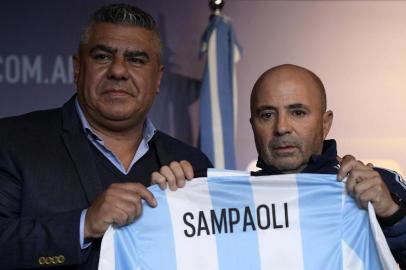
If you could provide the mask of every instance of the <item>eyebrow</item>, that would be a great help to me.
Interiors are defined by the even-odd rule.
[[[100,50],[105,51],[109,53],[113,53],[117,52],[117,49],[115,49],[109,46],[99,44],[97,45],[96,45],[90,49],[90,53],[92,53],[98,50]]]
[[[264,110],[273,110],[277,111],[278,109],[277,107],[270,105],[265,105],[258,107],[255,111],[257,114]],[[308,106],[304,105],[306,104],[299,103],[295,103],[287,106],[288,109],[302,109],[309,110]]]
[[[124,53],[124,56],[127,57],[142,57],[146,59],[147,60],[151,59],[150,58],[149,54],[144,51],[136,50],[128,51],[127,49]],[[118,49],[108,46],[100,44],[99,44],[97,45],[96,45],[90,49],[90,53],[94,53],[95,51],[100,50],[110,53],[115,53],[119,50]]]
[[[263,105],[261,106],[257,108],[256,107],[255,113],[258,114],[262,111],[267,110],[277,110],[277,108],[273,106],[269,105]]]
[[[290,109],[304,109],[308,110],[308,106],[304,105],[306,104],[298,103],[294,103],[296,104],[292,104],[287,107]]]

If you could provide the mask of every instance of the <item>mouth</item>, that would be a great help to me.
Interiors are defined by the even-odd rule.
[[[279,153],[289,153],[293,152],[296,148],[296,146],[290,145],[285,145],[281,146],[273,147],[273,151]]]
[[[120,97],[132,95],[129,92],[123,89],[109,89],[105,91],[104,90],[103,95],[107,95],[113,97]]]

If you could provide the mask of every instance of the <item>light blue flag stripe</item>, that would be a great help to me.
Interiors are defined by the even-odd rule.
[[[381,269],[380,264],[378,253],[373,237],[371,237],[372,233],[369,223],[368,213],[366,211],[360,210],[353,199],[347,196],[345,201],[346,201],[344,213],[347,213],[346,218],[344,216],[343,233],[343,240],[347,242],[349,246],[351,246],[353,250],[362,260],[364,265],[364,269]],[[365,249],[365,242],[369,240],[369,245]],[[359,226],[359,224],[365,224],[365,226]],[[358,226],[354,225],[357,224]]]
[[[139,219],[134,224],[134,226],[126,226],[118,230],[115,237],[115,241],[116,257],[116,270],[141,269],[162,269],[162,266],[165,265],[165,270],[176,270],[176,252],[173,234],[167,232],[172,232],[173,229],[166,196],[165,192],[161,190],[158,186],[153,186],[149,188],[156,198],[159,207],[153,209],[146,204],[143,204],[144,212],[148,213],[150,218],[145,218],[141,215]],[[154,233],[144,233],[150,231]],[[134,258],[129,261],[128,258]],[[161,229],[164,226],[165,230]],[[126,243],[126,245],[121,244]]]
[[[200,96],[200,147],[202,151],[203,151],[216,167],[214,157],[214,150],[212,122],[212,113],[210,105],[210,81],[208,68],[207,64],[204,68],[204,72],[201,89]]]
[[[225,168],[230,169],[235,169],[235,152],[234,131],[235,129],[234,124],[233,87],[232,82],[233,84],[233,54],[235,46],[233,36],[233,31],[231,25],[225,23],[224,19],[218,24],[217,31],[217,49],[218,93],[219,95],[221,115],[223,127],[223,140],[225,163]]]
[[[340,213],[342,204],[341,191],[343,190],[342,183],[338,182],[335,175],[324,175],[322,181],[318,180],[321,176],[309,174],[298,174],[296,180],[300,196],[299,199],[300,219],[302,234],[303,258],[304,269],[341,269],[342,256],[337,254],[341,254],[341,243],[336,239],[341,239],[341,232],[336,228],[340,228],[341,216],[333,213]],[[323,196],[320,196],[320,190],[323,190]],[[336,254],[336,256],[328,256],[328,254]],[[329,260],[322,260],[327,258]]]
[[[214,16],[204,34],[202,41],[202,47],[205,47],[207,59],[203,75],[200,97],[200,129],[201,149],[206,154],[216,167],[231,169],[235,169],[235,148],[234,133],[235,129],[233,95],[233,78],[234,50],[238,47],[231,24],[223,16]],[[214,68],[216,72],[212,71],[209,62],[210,54],[210,49],[214,49],[215,59]],[[216,97],[212,96],[211,91],[211,86],[213,82],[217,82],[214,87],[217,88]],[[206,48],[210,45],[210,40],[214,35],[216,38],[215,48]],[[224,165],[219,160],[219,156],[216,156],[216,151],[222,151],[222,156],[224,159]],[[219,131],[221,134],[222,138],[214,137]],[[220,115],[216,115],[216,103],[218,107]],[[214,118],[219,122],[219,126],[212,122]],[[213,101],[218,99],[218,104]],[[211,73],[215,78],[210,77]],[[221,142],[215,141],[221,139]]]
[[[245,217],[240,215],[244,212],[244,208],[256,209],[251,187],[249,184],[249,176],[233,176],[224,182],[224,177],[220,178],[213,177],[209,178],[208,185],[213,208],[219,217],[222,209],[239,209],[239,218],[240,222],[236,225],[231,226],[228,219],[228,233],[217,234],[216,239],[218,254],[218,261],[220,270],[232,269],[237,270],[243,270],[247,269],[254,270],[261,270],[260,257],[257,232],[252,229],[252,226],[248,226],[243,234],[243,222],[240,221]],[[237,220],[237,211],[231,210],[232,216]],[[256,221],[256,212],[252,211],[252,219]],[[234,233],[239,232],[238,237]],[[230,231],[232,227],[233,232]]]

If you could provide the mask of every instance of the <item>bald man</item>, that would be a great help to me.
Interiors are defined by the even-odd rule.
[[[366,208],[369,201],[373,204],[376,214],[393,253],[402,268],[406,268],[406,209],[401,199],[406,200],[406,195],[403,179],[396,173],[383,169],[369,167],[354,159],[343,163],[340,172],[338,168],[336,142],[332,140],[325,140],[332,124],[333,112],[326,109],[327,105],[325,90],[321,80],[312,72],[302,67],[291,65],[281,65],[270,69],[261,75],[255,84],[251,96],[251,123],[259,156],[257,166],[262,169],[256,175],[267,175],[293,173],[319,173],[338,174],[340,180],[348,174],[346,185],[348,192],[353,195],[360,207]]]
[[[252,175],[269,175],[293,173],[304,173],[337,174],[340,181],[347,175],[346,188],[362,208],[366,208],[369,201],[373,204],[377,216],[392,252],[402,269],[406,269],[406,208],[402,200],[406,200],[406,185],[401,176],[391,171],[366,165],[350,156],[345,156],[342,161],[337,160],[336,142],[332,140],[325,140],[333,121],[333,112],[327,109],[326,93],[323,84],[317,75],[307,69],[294,65],[287,64],[274,67],[263,73],[254,85],[250,100],[251,110],[250,122],[253,130],[257,151],[259,155],[257,165],[261,170]],[[160,172],[153,173],[152,182],[158,184],[164,189],[167,185],[173,190],[179,187],[183,187],[185,179],[193,179],[193,170],[188,162],[183,161],[179,163],[175,162],[161,168]]]

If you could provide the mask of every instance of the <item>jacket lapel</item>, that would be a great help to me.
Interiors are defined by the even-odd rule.
[[[93,160],[90,147],[81,125],[80,120],[77,114],[75,106],[75,102],[76,94],[63,106],[62,110],[63,126],[62,137],[76,168],[84,191],[88,201],[90,203],[94,200],[97,195],[102,192],[102,187],[97,172],[96,166]]]

